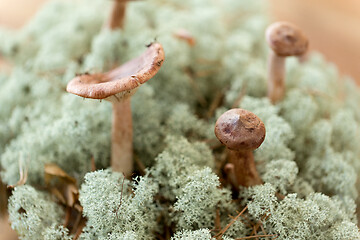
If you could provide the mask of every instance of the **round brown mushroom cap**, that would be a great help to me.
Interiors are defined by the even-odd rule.
[[[308,45],[308,39],[304,34],[298,27],[291,23],[287,22],[275,22],[269,26],[266,30],[266,40],[271,48],[277,55],[282,56],[298,56],[303,54],[307,51]]]
[[[117,94],[123,95],[130,92],[153,77],[158,71],[162,65],[165,57],[162,45],[158,43],[152,43],[142,55],[125,63],[118,67],[106,73],[84,74],[77,76],[68,83],[66,90],[71,93],[87,98],[100,99],[104,99]]]
[[[219,117],[216,123],[215,128],[215,134],[219,141],[223,144],[228,148],[232,150],[241,151],[249,151],[254,150],[260,146],[264,140],[266,132],[265,127],[262,121],[253,113],[249,111],[242,109],[236,108],[238,109],[232,109],[226,112]]]

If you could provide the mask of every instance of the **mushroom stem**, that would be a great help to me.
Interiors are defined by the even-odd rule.
[[[126,9],[126,1],[124,0],[115,0],[112,7],[110,17],[108,21],[107,26],[108,28],[114,30],[114,29],[123,28],[124,24],[125,15]]]
[[[252,151],[238,151],[227,149],[228,151],[228,163],[233,165],[234,167],[234,172],[236,180],[236,185],[234,186],[239,186],[239,185],[247,187],[257,185],[259,185],[263,183],[256,169],[253,153]],[[232,176],[229,177],[233,178]]]
[[[304,55],[308,47],[308,41],[306,36],[302,32],[299,28],[292,24],[287,22],[277,22],[270,25],[266,30],[265,37],[266,35],[266,40],[271,50],[268,62],[268,96],[273,104],[281,101],[285,94],[285,57],[292,56],[299,56]]]
[[[285,94],[285,57],[280,56],[275,53],[274,51],[270,51],[268,62],[268,96],[270,100],[272,103],[276,103],[282,99]]]
[[[120,101],[112,101],[113,110],[112,131],[112,148],[111,165],[113,170],[119,172],[123,172],[125,176],[129,177],[132,173],[133,167],[133,135],[132,120],[131,105],[130,96]]]

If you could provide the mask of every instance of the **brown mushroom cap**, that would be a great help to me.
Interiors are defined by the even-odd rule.
[[[107,98],[117,94],[123,95],[130,92],[153,77],[161,67],[165,57],[162,45],[158,43],[152,43],[142,55],[125,63],[119,67],[106,73],[84,74],[76,77],[69,82],[66,89],[69,92],[86,98],[101,99]]]
[[[269,45],[276,54],[280,56],[297,56],[301,55],[305,53],[308,47],[308,39],[298,27],[293,24],[286,22],[275,22],[268,27],[266,31],[266,40]]]
[[[221,143],[225,145],[229,149],[237,151],[249,151],[254,150],[261,145],[265,138],[265,127],[262,121],[253,113],[246,110],[237,108],[238,109],[232,109],[226,112],[220,116],[216,123],[215,128],[215,134]]]

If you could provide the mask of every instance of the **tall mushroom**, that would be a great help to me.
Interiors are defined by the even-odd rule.
[[[308,39],[298,27],[293,24],[286,22],[275,22],[268,27],[266,31],[266,40],[271,49],[268,61],[268,97],[270,98],[271,102],[275,103],[281,100],[285,94],[285,58],[288,56],[300,56],[304,54],[307,50],[308,46]]]
[[[122,172],[127,176],[131,175],[133,167],[133,153],[132,140],[133,136],[132,121],[130,98],[135,92],[138,87],[153,77],[158,71],[162,65],[165,57],[162,45],[158,43],[152,43],[142,55],[106,73],[84,74],[76,77],[69,82],[66,89],[70,93],[75,94],[85,98],[100,99],[104,99],[110,101],[113,107],[112,134],[112,146],[111,165],[114,171]]]
[[[219,141],[227,147],[228,153],[228,162],[225,167],[225,170],[233,186],[237,189],[240,185],[245,187],[262,184],[262,181],[256,169],[254,160],[253,151],[261,145],[265,138],[266,131],[263,122],[253,113],[246,110],[237,108],[238,109],[231,109],[220,116],[217,121],[215,127],[215,134]]]

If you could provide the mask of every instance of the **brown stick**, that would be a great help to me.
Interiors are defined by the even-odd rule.
[[[252,230],[251,234],[256,234],[256,233],[258,229],[262,224],[263,219],[264,220],[266,221],[271,215],[272,214],[268,214],[264,213],[260,220],[257,220],[259,221],[255,224],[257,225],[254,225],[253,232]],[[269,211],[268,209],[267,213]]]
[[[235,223],[236,220],[247,210],[248,206],[246,206],[236,217],[232,219],[230,223],[216,235],[214,236],[218,239],[221,239],[222,235],[229,229],[231,225]]]
[[[221,230],[220,211],[218,207],[216,210],[215,225],[214,223],[215,229],[215,231],[219,231]]]
[[[275,236],[273,237],[278,236],[276,234],[273,234],[269,235],[261,235],[249,236],[245,237],[237,238],[235,240],[250,239],[252,239],[262,237],[270,237]]]

